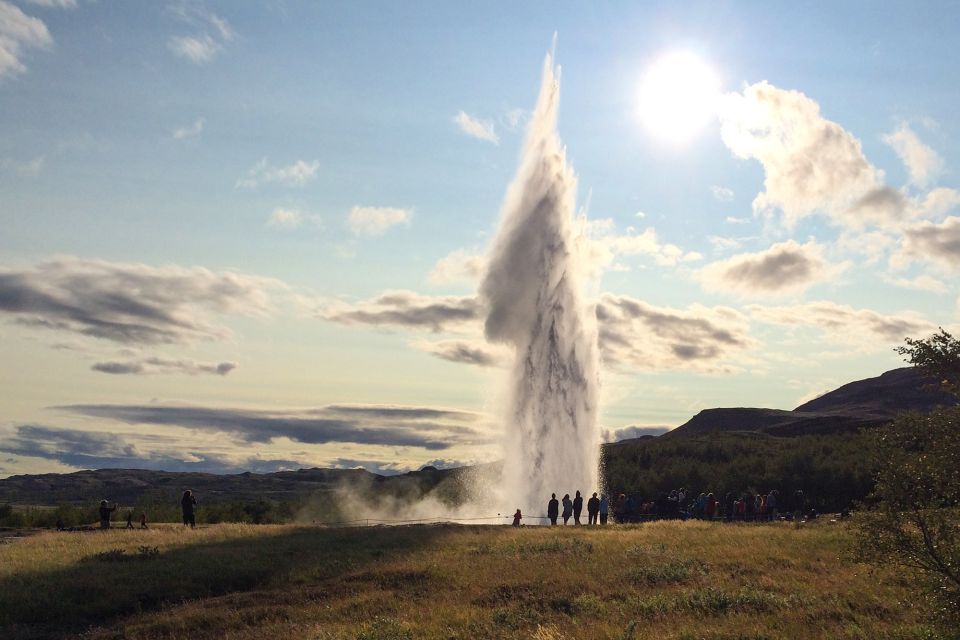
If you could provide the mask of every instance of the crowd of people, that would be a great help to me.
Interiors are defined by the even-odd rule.
[[[729,491],[720,499],[713,493],[702,492],[696,495],[681,487],[659,497],[645,499],[638,495],[618,492],[612,503],[612,518],[615,523],[626,523],[657,519],[694,519],[732,521],[764,521],[812,519],[817,517],[816,509],[811,509],[802,489],[795,491],[787,501],[776,488],[766,493],[745,492],[738,494]],[[560,501],[553,493],[547,505],[547,518],[551,525],[557,525],[560,518],[566,526],[572,518],[574,525],[580,525],[584,499],[577,490],[573,499],[566,493]],[[611,502],[606,495],[594,492],[587,502],[588,525],[606,525],[611,512]],[[523,516],[518,508],[513,517],[513,526],[519,527]]]

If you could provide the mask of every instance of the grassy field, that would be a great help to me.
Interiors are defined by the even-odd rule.
[[[290,526],[218,525],[191,530],[165,525],[150,530],[73,533],[45,532],[0,545],[0,635],[3,639],[73,637],[96,638],[349,638],[370,639],[431,638],[738,638],[936,638],[924,611],[912,605],[907,581],[884,569],[872,570],[844,559],[848,536],[844,525],[821,522],[797,529],[788,524],[740,524],[664,522],[625,527],[587,528],[436,526],[352,529],[324,529]]]

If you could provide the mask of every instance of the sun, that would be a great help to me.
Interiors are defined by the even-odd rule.
[[[648,67],[641,81],[639,93],[639,117],[644,126],[651,134],[668,142],[682,144],[691,141],[715,115],[717,103],[720,93],[720,79],[712,68],[692,52],[680,51],[661,56]]]

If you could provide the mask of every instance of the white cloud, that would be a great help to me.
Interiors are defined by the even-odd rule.
[[[382,235],[391,228],[398,225],[410,225],[412,214],[410,209],[384,207],[365,207],[357,205],[352,208],[347,217],[347,225],[353,234],[359,236],[377,236]]]
[[[182,3],[168,8],[180,21],[191,26],[194,32],[189,35],[183,35],[171,36],[168,41],[168,47],[174,54],[195,64],[203,64],[211,61],[219,52],[223,50],[226,43],[234,39],[235,33],[226,20],[207,10],[202,5]]]
[[[175,139],[180,140],[198,137],[203,131],[205,124],[205,119],[201,117],[194,121],[191,125],[177,128],[172,131],[172,137]]]
[[[485,268],[485,257],[468,252],[462,249],[458,249],[449,253],[438,261],[428,276],[428,282],[435,284],[465,283],[472,284],[478,282]]]
[[[939,280],[928,275],[920,275],[913,278],[897,278],[887,280],[892,284],[899,287],[922,290],[944,294],[949,290],[946,284]]]
[[[51,46],[53,41],[46,26],[41,20],[23,13],[19,8],[4,0],[0,0],[0,81],[5,77],[17,75],[25,72],[27,68],[20,58],[24,48],[47,48]]]
[[[883,175],[864,158],[859,141],[839,125],[821,117],[819,104],[800,92],[783,90],[763,82],[746,87],[743,92],[725,95],[720,110],[722,140],[737,157],[757,159],[765,171],[765,190],[753,200],[754,212],[769,214],[780,211],[788,227],[803,217],[817,213],[824,213],[836,224],[857,228],[870,224],[885,224],[903,217],[905,202],[900,193],[883,185]]]
[[[501,124],[508,130],[515,131],[523,126],[529,120],[531,113],[529,110],[521,108],[515,108],[507,111],[501,118]]]
[[[832,267],[824,260],[822,247],[813,241],[801,245],[792,240],[775,244],[763,251],[738,255],[706,266],[699,273],[701,283],[707,288],[715,288],[745,295],[775,295],[800,292],[838,272],[842,267]]]
[[[741,218],[730,216],[725,217],[725,222],[729,224],[733,224],[740,225],[752,223],[750,218]]]
[[[298,210],[278,207],[273,210],[267,224],[271,227],[285,229],[292,229],[300,226],[303,219],[302,213]]]
[[[735,194],[733,190],[727,187],[715,185],[711,187],[711,193],[716,200],[723,202],[729,202],[733,200]]]
[[[859,309],[829,301],[818,301],[795,305],[777,306],[748,305],[746,309],[753,320],[765,323],[791,327],[813,327],[823,331],[827,338],[837,343],[858,345],[871,350],[883,350],[902,342],[905,337],[929,334],[936,328],[927,320],[912,312],[896,314],[883,314],[867,309]]]
[[[891,265],[898,269],[904,267],[915,261],[928,261],[936,263],[948,269],[960,269],[960,217],[952,216],[945,219],[942,223],[924,222],[905,228],[902,246],[891,259]]]
[[[28,0],[28,3],[34,5],[46,8],[50,8],[73,9],[77,7],[77,0]]]
[[[960,193],[952,188],[938,187],[926,193],[922,201],[914,204],[914,217],[927,220],[937,219],[943,216],[960,205]]]
[[[499,145],[499,137],[496,132],[493,122],[476,118],[460,110],[452,120],[458,125],[462,132],[472,137]]]
[[[205,34],[200,36],[174,36],[169,39],[168,43],[168,47],[175,55],[188,60],[196,64],[202,64],[208,62],[213,59],[218,52],[222,49],[222,45],[209,35]]]
[[[22,177],[35,177],[39,175],[45,163],[45,156],[39,156],[29,161],[18,161],[8,158],[0,158],[0,170],[5,170],[12,169],[18,175]]]
[[[289,165],[277,167],[269,165],[267,158],[263,158],[249,170],[246,176],[238,180],[235,185],[238,188],[256,188],[263,184],[274,183],[290,187],[301,187],[314,179],[319,168],[319,162],[315,160],[311,162],[299,160]]]
[[[744,239],[716,236],[708,236],[708,241],[714,249],[714,251],[718,253],[741,248]]]
[[[892,147],[906,167],[912,183],[922,188],[936,179],[943,170],[943,159],[930,147],[923,143],[907,123],[903,122],[896,130],[883,136],[882,140]]]
[[[582,246],[583,257],[590,273],[597,275],[612,266],[618,256],[628,256],[643,255],[651,257],[659,266],[675,266],[680,263],[700,261],[703,256],[695,251],[686,251],[671,243],[661,243],[654,228],[650,227],[639,233],[631,227],[624,233],[619,233],[612,219],[607,218],[583,221]]]

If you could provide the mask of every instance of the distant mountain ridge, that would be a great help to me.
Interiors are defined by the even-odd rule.
[[[145,498],[161,501],[175,500],[184,489],[191,488],[207,502],[272,500],[279,502],[303,500],[319,492],[332,492],[345,483],[363,483],[387,491],[412,491],[425,493],[448,480],[456,480],[458,474],[469,472],[471,467],[441,470],[427,466],[421,470],[395,476],[384,476],[361,469],[304,469],[261,474],[250,472],[232,475],[190,472],[171,472],[136,469],[107,469],[59,474],[20,475],[0,480],[0,502],[27,505],[86,504],[104,498],[128,505]],[[812,435],[842,434],[886,423],[902,411],[928,412],[939,406],[954,406],[957,401],[949,395],[921,388],[928,382],[912,368],[899,368],[875,377],[849,383],[804,404],[791,411],[760,408],[718,408],[701,411],[684,424],[661,436],[647,436],[605,445],[607,452],[643,440],[676,442],[710,433],[755,433],[781,437]]]
[[[674,438],[696,436],[719,431],[758,432],[782,437],[836,433],[881,425],[895,418],[897,414],[908,411],[929,412],[939,406],[954,406],[957,401],[948,394],[923,388],[931,383],[913,368],[905,367],[888,371],[876,377],[851,382],[801,405],[792,411],[761,408],[719,408],[703,410],[685,423],[661,437]]]

